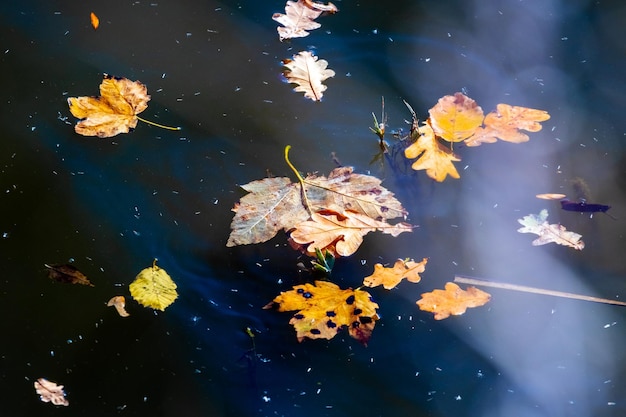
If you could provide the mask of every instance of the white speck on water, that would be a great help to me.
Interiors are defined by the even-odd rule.
[[[568,39],[568,37],[561,37],[562,42],[563,41],[567,41]]]
[[[271,400],[272,399],[268,396],[264,395],[262,398],[264,402],[270,402]]]
[[[456,401],[458,401],[462,400],[462,397],[460,395],[456,395],[455,398]]]
[[[427,58],[425,58],[424,61],[428,63],[429,61],[430,63],[431,58],[429,57]]]
[[[373,29],[372,32],[374,34],[378,34],[378,29]]]
[[[308,368],[307,368],[306,372],[308,373],[313,369],[310,367]]]
[[[361,265],[364,265],[362,266],[366,265],[367,261],[368,260],[362,259],[360,261]]]
[[[54,351],[51,350],[50,352],[50,356],[53,357],[54,357],[55,354]]]
[[[320,394],[321,390],[321,388],[318,388],[316,392],[316,394]]]
[[[163,73],[162,75],[162,79],[164,79],[166,77],[166,73]]]
[[[415,374],[415,377],[419,376],[419,372],[418,370]]]
[[[604,329],[605,327],[605,329],[613,326],[617,324],[617,322],[611,322],[613,323],[608,323],[603,326]]]
[[[2,238],[7,238],[9,237],[9,233],[7,232],[3,232],[2,234]]]
[[[616,404],[616,402],[610,401],[606,403],[608,404],[606,405],[611,406],[615,406]]]

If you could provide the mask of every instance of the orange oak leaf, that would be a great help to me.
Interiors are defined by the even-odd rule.
[[[459,161],[461,160],[448,149],[438,142],[432,127],[426,123],[418,128],[419,136],[416,141],[405,149],[405,157],[409,159],[418,158],[412,165],[412,169],[417,170],[426,170],[427,175],[437,181],[442,183],[448,175],[456,179],[461,178],[452,161]]]
[[[522,143],[529,140],[529,136],[519,130],[524,130],[530,132],[539,132],[543,126],[539,123],[550,119],[548,112],[541,110],[504,104],[497,104],[497,112],[490,112],[485,118],[484,123],[484,127],[477,129],[474,135],[465,140],[466,146],[478,146],[482,143],[492,143],[497,141],[497,139],[514,143]]]
[[[284,74],[287,81],[297,85],[293,90],[297,92],[303,92],[305,97],[315,101],[319,101],[323,98],[323,93],[328,87],[321,83],[330,77],[334,77],[335,73],[332,69],[327,69],[328,62],[315,56],[310,51],[301,51],[290,59],[283,60],[283,64],[286,68]]]
[[[86,276],[74,266],[70,264],[44,264],[48,271],[48,277],[53,280],[58,282],[65,283],[79,284],[94,287],[94,286]]]
[[[248,192],[233,208],[235,215],[231,224],[231,232],[226,246],[232,246],[265,242],[274,237],[279,230],[289,231],[300,223],[309,219],[310,215],[302,198],[300,183],[292,183],[289,178],[281,177],[253,181],[241,187]],[[340,167],[333,170],[327,177],[312,175],[307,176],[303,181],[310,209],[315,211],[334,206],[364,214],[375,219],[391,219],[399,217],[405,217],[407,213],[392,193],[380,185],[382,180],[372,176],[354,173],[352,167]]]
[[[81,119],[74,128],[76,132],[85,136],[111,137],[121,133],[126,133],[135,128],[139,119],[136,115],[147,109],[147,103],[150,99],[146,86],[138,81],[131,81],[125,78],[114,77],[106,74],[100,86],[100,97],[72,97],[68,98],[69,109],[74,116]]]
[[[435,320],[441,320],[453,315],[460,315],[464,314],[467,308],[477,307],[486,304],[490,299],[490,294],[474,287],[470,287],[466,290],[461,289],[459,286],[452,282],[445,283],[445,290],[436,289],[431,292],[423,293],[421,299],[416,302],[420,309],[424,311],[433,312]]]
[[[430,117],[429,121],[436,136],[450,142],[460,142],[472,136],[478,127],[482,124],[484,116],[482,108],[472,99],[457,91],[454,96],[448,95],[440,98],[437,104],[429,110]]]
[[[394,288],[405,278],[409,281],[417,284],[421,279],[419,273],[425,272],[425,267],[429,258],[424,258],[421,262],[418,263],[412,260],[406,260],[398,259],[395,263],[393,267],[384,267],[382,264],[378,263],[374,265],[374,274],[364,278],[363,284],[368,287],[375,287],[382,284],[384,288],[388,290]]]
[[[333,283],[326,281],[315,281],[315,283],[294,286],[292,290],[281,293],[263,308],[277,307],[278,311],[297,311],[289,323],[293,325],[297,333],[297,338],[300,343],[305,338],[315,339],[319,338],[330,339],[334,337],[341,328],[347,328],[350,336],[366,345],[370,338],[376,322],[379,318],[376,312],[378,304],[372,301],[369,293],[363,290],[343,289]]]
[[[114,306],[118,314],[122,317],[128,317],[129,313],[125,310],[125,297],[123,296],[114,296],[107,302],[107,306]]]
[[[372,231],[380,231],[395,237],[404,232],[412,231],[412,226],[403,222],[392,225],[386,222],[373,219],[367,215],[347,210],[343,211],[338,207],[333,206],[312,214],[310,220],[297,224],[290,234],[291,240],[299,245],[303,245],[306,251],[310,256],[314,256],[316,248],[322,252],[326,250],[337,256],[348,256],[356,252],[363,240],[363,236]]]
[[[559,224],[549,224],[547,221],[548,211],[544,209],[537,215],[531,214],[517,220],[523,227],[516,230],[521,233],[531,233],[536,234],[540,237],[531,242],[533,246],[543,245],[549,243],[556,243],[560,245],[568,246],[581,251],[585,245],[581,239],[582,235],[568,230],[563,226]]]
[[[69,406],[69,402],[65,396],[64,387],[63,385],[59,385],[44,378],[39,378],[34,382],[34,386],[36,393],[40,395],[40,400],[44,402],[50,402],[55,405],[64,406]]]

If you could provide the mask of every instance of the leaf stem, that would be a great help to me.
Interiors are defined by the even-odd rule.
[[[181,127],[172,127],[156,123],[142,118],[138,116],[136,116],[138,120],[139,120],[150,125],[169,130],[173,130],[176,131],[181,130]]]
[[[312,215],[312,211],[306,192],[305,186],[305,182],[303,178],[293,164],[289,161],[289,150],[291,149],[291,145],[286,145],[284,152],[284,157],[286,162],[291,169],[297,177],[301,185],[301,194],[306,208],[310,215]]]
[[[547,295],[564,298],[574,299],[614,305],[626,306],[626,302],[577,294],[531,287],[512,284],[494,282],[460,276],[455,276],[454,281],[460,283],[505,289],[523,292],[533,293]]]

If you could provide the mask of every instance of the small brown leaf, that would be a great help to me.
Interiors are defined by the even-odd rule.
[[[66,399],[63,385],[59,385],[44,378],[39,378],[34,382],[34,386],[36,390],[36,393],[40,395],[40,400],[44,402],[52,402],[52,404],[61,406],[69,406],[69,401]]]
[[[108,301],[107,306],[114,306],[118,314],[122,317],[128,317],[129,313],[125,310],[125,297],[123,296],[114,296]]]
[[[94,286],[85,275],[72,265],[68,264],[54,264],[52,265],[46,264],[43,265],[48,269],[48,276],[49,278],[58,282],[65,283],[80,284],[89,286],[93,287]]]

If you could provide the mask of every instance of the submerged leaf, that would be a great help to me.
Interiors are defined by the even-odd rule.
[[[282,62],[287,69],[284,74],[288,82],[298,85],[293,90],[297,92],[303,92],[304,96],[314,101],[319,101],[323,98],[323,93],[328,87],[321,83],[330,77],[334,77],[335,73],[332,69],[327,69],[328,62],[322,59],[320,60],[309,51],[301,51],[290,60],[288,59]]]
[[[376,321],[379,317],[376,312],[379,305],[372,301],[369,293],[365,291],[348,289],[343,290],[335,284],[327,281],[315,281],[315,284],[295,285],[291,291],[283,292],[263,308],[278,307],[278,312],[299,310],[290,321],[297,332],[297,337],[300,342],[305,338],[315,339],[319,338],[332,339],[342,327],[347,327],[350,336],[365,344],[369,341]]]
[[[445,283],[445,290],[436,289],[431,292],[422,294],[422,298],[416,302],[420,309],[424,311],[433,312],[435,320],[441,320],[453,315],[461,315],[465,313],[466,309],[481,306],[487,303],[490,299],[490,294],[474,287],[470,287],[466,290],[461,289],[458,285],[452,282]]]
[[[544,209],[537,215],[531,214],[517,220],[523,227],[516,230],[521,233],[531,233],[536,234],[540,237],[531,242],[533,246],[543,245],[549,243],[556,243],[560,245],[568,246],[581,251],[585,245],[581,239],[582,235],[576,233],[571,231],[567,231],[565,227],[559,224],[549,224],[547,221],[548,211]]]
[[[132,297],[141,305],[163,311],[177,299],[178,295],[176,291],[177,286],[165,270],[157,266],[155,260],[152,266],[144,269],[138,274],[134,281],[130,284],[129,289]]]
[[[127,133],[137,125],[138,119],[136,115],[147,109],[147,103],[150,99],[145,85],[138,81],[131,81],[125,78],[114,77],[106,74],[100,86],[100,97],[72,97],[68,98],[69,109],[74,116],[81,119],[74,128],[76,132],[85,136],[111,137],[121,133]]]
[[[55,264],[51,265],[47,264],[44,264],[48,271],[48,277],[53,280],[59,282],[64,283],[68,283],[85,285],[93,287],[94,286],[84,274],[71,264]]]
[[[388,290],[394,288],[405,278],[409,281],[415,283],[419,282],[421,278],[419,274],[425,271],[425,268],[428,258],[424,258],[421,262],[417,263],[412,260],[406,260],[398,259],[392,268],[382,266],[382,264],[378,263],[374,265],[374,274],[364,278],[363,284],[368,287],[375,287],[382,284],[384,288]]]

